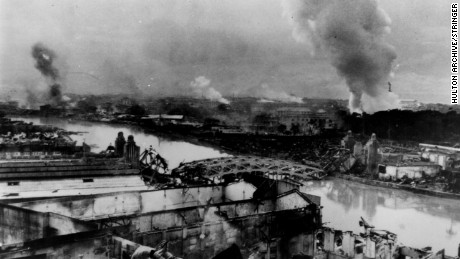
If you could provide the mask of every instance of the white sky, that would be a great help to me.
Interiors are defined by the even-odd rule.
[[[58,54],[56,65],[64,76],[63,80],[65,91],[80,93],[124,92],[124,78],[132,78],[143,91],[149,94],[166,94],[183,93],[183,89],[197,76],[204,76],[210,79],[214,88],[225,94],[242,94],[249,89],[265,83],[276,89],[307,97],[322,97],[347,99],[349,94],[345,84],[321,53],[311,56],[306,46],[296,42],[292,36],[292,29],[283,15],[280,0],[124,0],[0,0],[0,62],[1,90],[8,91],[14,96],[26,88],[42,89],[46,87],[45,81],[35,68],[31,55],[31,46],[40,41],[52,49]],[[417,99],[424,102],[449,103],[450,53],[450,2],[423,0],[381,0],[380,4],[392,20],[392,33],[386,36],[386,40],[394,45],[398,56],[395,62],[400,65],[392,82],[394,92],[404,99]]]

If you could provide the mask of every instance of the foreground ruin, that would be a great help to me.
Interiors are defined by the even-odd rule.
[[[320,197],[300,192],[291,182],[282,180],[270,180],[269,188],[256,188],[253,184],[243,181],[226,184],[146,191],[124,192],[78,197],[71,197],[24,202],[0,205],[0,235],[1,241],[0,258],[128,258],[141,245],[153,248],[163,243],[169,253],[182,258],[212,258],[234,244],[239,248],[243,257],[262,258],[380,258],[444,258],[443,252],[435,253],[428,250],[418,250],[398,245],[396,235],[387,231],[377,231],[362,219],[364,233],[358,234],[326,228],[322,224]]]

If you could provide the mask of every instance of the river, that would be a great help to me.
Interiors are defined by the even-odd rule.
[[[445,247],[447,255],[456,256],[458,247],[460,243],[460,200],[441,198],[412,193],[407,191],[371,186],[335,178],[330,180],[309,182],[301,190],[305,192],[320,196],[323,208],[323,222],[329,222],[326,226],[338,229],[357,232],[361,230],[358,223],[361,216],[378,229],[384,229],[398,234],[398,241],[406,245],[420,248],[430,246],[437,251]]]
[[[358,224],[359,217],[363,217],[378,229],[385,229],[398,234],[398,240],[405,245],[416,247],[432,246],[434,251],[445,248],[447,255],[456,256],[460,240],[460,200],[440,198],[417,194],[401,190],[370,186],[340,179],[332,179],[328,180],[309,182],[301,190],[305,192],[320,196],[323,208],[323,220],[327,226],[343,230],[361,231]],[[53,125],[69,131],[76,131],[87,132],[71,137],[80,143],[84,140],[86,144],[96,145],[91,149],[96,152],[104,150],[108,144],[113,143],[119,131],[124,132],[125,138],[129,135],[133,135],[136,142],[142,150],[150,145],[169,161],[171,169],[175,167],[182,161],[186,162],[201,159],[228,156],[224,152],[208,147],[192,144],[185,141],[178,141],[166,139],[148,134],[136,127],[89,122],[77,122],[51,118],[14,118],[37,124]]]
[[[136,143],[142,151],[151,146],[160,154],[167,159],[170,169],[175,168],[182,162],[188,162],[202,159],[228,156],[228,154],[212,148],[193,144],[188,142],[168,139],[149,134],[140,128],[136,126],[80,121],[70,121],[63,119],[48,117],[13,117],[14,120],[21,120],[27,122],[31,122],[36,125],[50,125],[58,127],[68,131],[77,132],[81,133],[71,135],[71,138],[81,146],[82,141],[91,146],[91,151],[97,153],[106,149],[110,144],[114,145],[118,132],[123,132],[126,140],[129,135],[133,135]]]

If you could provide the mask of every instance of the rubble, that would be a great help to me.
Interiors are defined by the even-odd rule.
[[[57,158],[74,156],[79,153],[89,153],[92,148],[84,143],[79,147],[76,142],[71,139],[69,135],[76,133],[74,132],[68,132],[58,128],[49,126],[39,126],[31,124],[27,124],[20,121],[15,121],[8,119],[4,119],[0,126],[0,158],[9,160],[10,159],[29,159],[52,158]]]

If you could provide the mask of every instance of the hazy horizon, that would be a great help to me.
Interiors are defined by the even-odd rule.
[[[186,2],[175,0],[98,1],[16,0],[7,0],[0,3],[1,34],[0,53],[1,57],[0,72],[2,93],[23,99],[26,91],[47,91],[48,83],[35,67],[31,53],[33,44],[41,42],[56,53],[55,64],[62,76],[63,92],[86,94],[121,93],[131,93],[138,91],[144,95],[171,95],[189,93],[193,95],[190,86],[200,76],[210,81],[198,94],[219,92],[224,96],[257,95],[261,97],[276,94],[285,98],[294,95],[298,97],[317,98],[348,99],[350,94],[345,82],[328,60],[326,52],[313,53],[305,44],[294,39],[292,25],[284,13],[282,0],[224,1],[199,0]],[[403,99],[415,99],[427,103],[449,103],[450,71],[449,46],[450,4],[445,1],[407,1],[383,0],[377,2],[391,20],[391,32],[384,36],[385,40],[392,45],[397,56],[394,61],[394,77],[390,78],[393,92]],[[380,84],[381,90],[386,90],[387,84]]]

